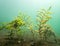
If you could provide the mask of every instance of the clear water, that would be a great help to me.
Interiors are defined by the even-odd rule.
[[[37,11],[43,8],[47,9],[49,6],[52,6],[51,12],[53,12],[52,16],[51,14],[52,18],[49,23],[51,25],[55,32],[58,37],[60,37],[60,0],[0,0],[0,22],[9,22],[15,18],[13,17],[16,17],[20,11],[25,13],[32,17],[33,22],[34,21],[36,17],[37,13]]]

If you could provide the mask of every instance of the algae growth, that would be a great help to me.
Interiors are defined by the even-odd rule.
[[[46,9],[41,9],[41,11],[38,11],[38,15],[37,15],[37,22],[38,24],[35,25],[33,24],[32,24],[33,22],[31,21],[31,17],[26,15],[25,14],[21,13],[15,19],[7,24],[6,24],[0,27],[0,32],[2,30],[6,31],[6,30],[11,32],[9,32],[9,35],[7,35],[5,37],[0,39],[0,46],[57,46],[57,45],[53,45],[53,44],[57,44],[57,39],[56,39],[56,36],[55,33],[53,32],[53,30],[50,25],[47,23],[51,19],[51,16],[50,15],[51,15],[50,9],[51,9],[51,7],[49,7],[49,9],[46,10]],[[36,29],[38,27],[38,30],[34,30],[34,28],[33,28],[35,26]],[[32,33],[28,36],[28,33]],[[36,37],[37,36],[37,38]],[[26,33],[26,34],[25,33]],[[27,35],[26,35],[27,34]],[[36,35],[37,34],[37,35]],[[36,36],[35,36],[36,35]],[[30,38],[29,38],[30,37]],[[38,38],[38,39],[37,39]]]

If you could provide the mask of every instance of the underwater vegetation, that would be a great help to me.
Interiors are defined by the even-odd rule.
[[[50,15],[51,15],[50,9],[51,9],[51,7],[49,7],[49,9],[46,10],[45,9],[42,9],[41,11],[39,11],[39,15],[37,16],[38,22],[40,23],[38,25],[39,26],[39,34],[40,34],[40,39],[42,39],[42,40],[48,40],[50,36],[50,37],[53,36],[54,38],[56,38],[56,36],[55,33],[53,32],[53,30],[50,25],[46,23],[51,19],[51,16]],[[56,39],[55,40],[56,40]],[[56,41],[57,42],[57,41]]]
[[[2,26],[0,26],[0,31],[4,30],[5,32],[6,30],[9,31],[9,34],[5,36],[7,36],[1,39],[0,37],[0,46],[58,46],[56,45],[57,44],[57,39],[55,34],[52,28],[51,28],[51,26],[48,24],[48,22],[52,17],[50,16],[52,13],[50,11],[51,10],[51,7],[49,7],[47,10],[46,9],[42,9],[40,11],[38,11],[37,19],[36,20],[37,20],[37,24],[36,25],[34,25],[34,23],[31,21],[31,17],[27,15],[24,14],[24,13],[19,13],[19,15],[12,21]],[[38,27],[38,30],[34,30],[34,26],[35,26],[36,29]],[[28,36],[28,34],[27,35],[25,33],[32,33]],[[38,37],[38,40],[36,39],[36,36]],[[27,37],[30,37],[30,38],[27,38]],[[37,33],[38,35],[35,34]],[[28,32],[27,31],[28,31]],[[26,35],[26,36],[25,35]],[[35,36],[36,35],[36,36]],[[31,39],[30,39],[31,38]],[[54,44],[55,44],[55,45]]]

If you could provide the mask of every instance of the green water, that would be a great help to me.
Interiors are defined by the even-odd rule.
[[[37,16],[37,11],[43,8],[47,9],[49,6],[52,6],[51,12],[53,12],[52,16],[51,14],[52,18],[49,22],[49,23],[54,30],[57,36],[60,37],[60,0],[0,0],[0,22],[9,22],[13,20],[15,16],[16,17],[20,11],[27,14],[32,17],[32,19],[35,23],[36,14]]]

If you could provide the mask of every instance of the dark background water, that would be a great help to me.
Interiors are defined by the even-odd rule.
[[[35,23],[36,14],[37,16],[37,11],[43,8],[47,9],[49,6],[52,6],[51,12],[53,12],[52,16],[51,14],[52,18],[49,22],[49,23],[54,30],[57,36],[60,37],[60,0],[0,0],[0,23],[5,22],[9,22],[13,20],[18,14],[20,12],[26,13],[27,14],[32,17],[32,19]],[[3,32],[4,32],[4,31],[3,30]]]

